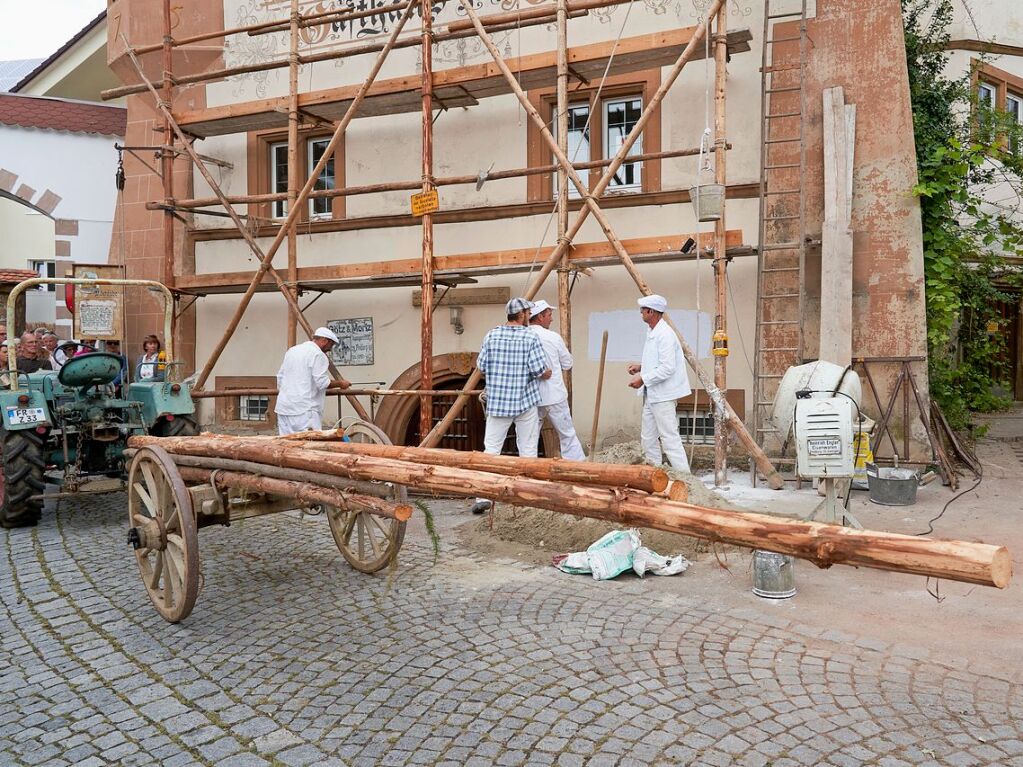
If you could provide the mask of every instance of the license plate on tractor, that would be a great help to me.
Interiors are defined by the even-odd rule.
[[[45,421],[45,413],[43,408],[18,408],[8,407],[6,411],[7,420],[10,425],[21,425],[38,423]]]

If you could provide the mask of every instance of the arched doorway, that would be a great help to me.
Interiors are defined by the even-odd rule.
[[[433,397],[433,424],[439,422],[447,412],[475,367],[476,352],[440,354],[433,357],[433,377],[435,389],[452,391],[451,395]],[[377,411],[375,422],[395,444],[418,445],[421,440],[419,432],[419,402],[415,397],[386,397]],[[467,451],[483,449],[483,439],[485,428],[485,416],[477,398],[472,397],[441,442],[438,447]],[[403,390],[419,390],[421,364],[417,363],[408,368],[391,383],[389,388]],[[560,454],[556,434],[548,426],[541,431],[539,455],[556,457]],[[502,453],[516,455],[513,429],[509,434]]]

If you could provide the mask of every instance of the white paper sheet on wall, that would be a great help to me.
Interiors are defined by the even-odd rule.
[[[645,341],[647,326],[642,322],[638,309],[590,313],[588,320],[588,359],[599,362],[603,331],[608,330],[607,362],[622,362],[639,361]],[[668,314],[700,359],[710,358],[711,354],[711,343],[713,319],[711,314],[694,310],[668,310]]]

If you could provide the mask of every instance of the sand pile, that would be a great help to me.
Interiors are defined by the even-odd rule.
[[[582,551],[606,533],[622,526],[610,522],[578,517],[537,508],[517,507],[499,502],[491,520],[488,514],[461,527],[461,536],[464,543],[475,548],[488,548],[494,538],[552,552]],[[657,530],[641,529],[640,534],[644,545],[663,555],[670,556],[681,553],[690,558],[707,549],[707,543],[698,539]],[[689,488],[690,504],[733,510],[738,508],[719,496],[689,473],[668,469],[670,478],[684,481]],[[596,461],[601,463],[640,464],[644,462],[639,442],[625,442],[610,447],[596,454]]]

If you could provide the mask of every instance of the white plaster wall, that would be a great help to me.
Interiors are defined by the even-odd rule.
[[[52,260],[54,256],[54,222],[49,218],[24,205],[6,198],[0,198],[0,267],[4,268],[25,269],[30,268],[30,260]]]
[[[62,198],[52,213],[55,218],[74,219],[80,221],[79,234],[72,249],[72,258],[78,262],[107,263],[116,194],[114,179],[117,156],[112,144],[123,139],[116,137],[4,126],[0,126],[0,166],[18,174],[18,185],[24,182],[36,190],[36,199],[48,188]]]
[[[485,99],[479,106],[442,112],[435,123],[435,172],[439,175],[474,174],[493,163],[495,170],[526,166],[527,119],[513,95]],[[392,382],[419,357],[419,310],[411,307],[412,288],[339,291],[319,299],[306,316],[315,325],[334,319],[372,316],[375,329],[375,365],[344,370],[351,380]],[[348,185],[414,179],[420,176],[420,115],[415,113],[354,120],[346,135],[346,176]],[[621,267],[602,267],[578,280],[573,293],[573,346],[576,351],[575,410],[579,433],[589,434],[598,362],[588,356],[590,314],[615,310],[633,311],[636,327],[643,332],[635,302],[638,291]],[[750,52],[734,55],[728,68],[729,184],[753,183],[758,179],[760,53]],[[286,318],[283,301],[273,294],[258,294],[214,371],[214,375],[274,375],[285,350]],[[421,237],[419,226],[299,236],[299,264],[305,266],[419,257]],[[555,245],[556,227],[547,214],[523,218],[435,226],[435,255]],[[569,23],[571,46],[696,25],[699,15],[692,0],[671,5],[652,0],[632,8],[620,7]],[[755,258],[736,258],[731,265],[729,386],[735,388],[751,390],[756,282]],[[713,65],[690,63],[662,105],[662,148],[698,147],[705,120],[705,85],[713,79]],[[709,258],[698,266],[692,262],[641,265],[641,270],[653,289],[666,294],[672,307],[713,313],[713,280]],[[686,203],[607,211],[620,238],[677,235],[697,230],[691,206]],[[614,362],[607,367],[600,430],[603,439],[635,438],[641,403],[625,385],[624,363]],[[454,335],[446,308],[435,312],[434,353],[476,351],[485,332],[502,321],[502,306],[472,306],[463,311],[464,334]],[[287,93],[287,70],[228,79],[207,87],[208,104],[217,106]],[[487,183],[478,194],[472,186],[441,188],[444,209],[526,202],[525,179]],[[238,296],[210,297],[198,301],[197,362],[207,359],[236,305]],[[257,264],[242,241],[196,242],[196,273],[251,269]],[[303,68],[300,80],[303,90],[359,83],[372,63],[369,56],[336,65],[330,61]],[[230,194],[247,194],[244,135],[205,140],[200,150],[232,161],[236,168],[225,175]],[[513,56],[554,50],[554,31],[536,27],[497,37],[503,54]],[[408,213],[408,192],[347,198],[348,217]],[[471,41],[442,44],[435,52],[435,69],[489,63],[489,54]],[[728,229],[742,229],[744,244],[756,244],[758,200],[733,200],[728,205]],[[226,55],[229,64],[253,55],[286,54],[284,37],[243,38]],[[697,179],[696,157],[662,161],[662,189],[686,189]],[[731,3],[730,29],[749,29],[758,52],[763,4],[741,0]],[[225,0],[225,19],[286,15],[284,5],[253,0]],[[415,85],[416,51],[395,51],[379,77],[412,76]],[[530,275],[524,272],[479,278],[478,287],[508,286],[514,296],[525,291]],[[604,242],[602,231],[591,218],[576,238],[577,242]],[[450,1],[439,16],[439,24],[463,17]],[[554,303],[557,291],[552,277],[538,295]],[[204,226],[224,226],[220,219],[204,219]],[[196,177],[196,195],[206,195],[201,179]],[[483,13],[503,10],[487,0]],[[710,357],[701,363],[710,372]]]

